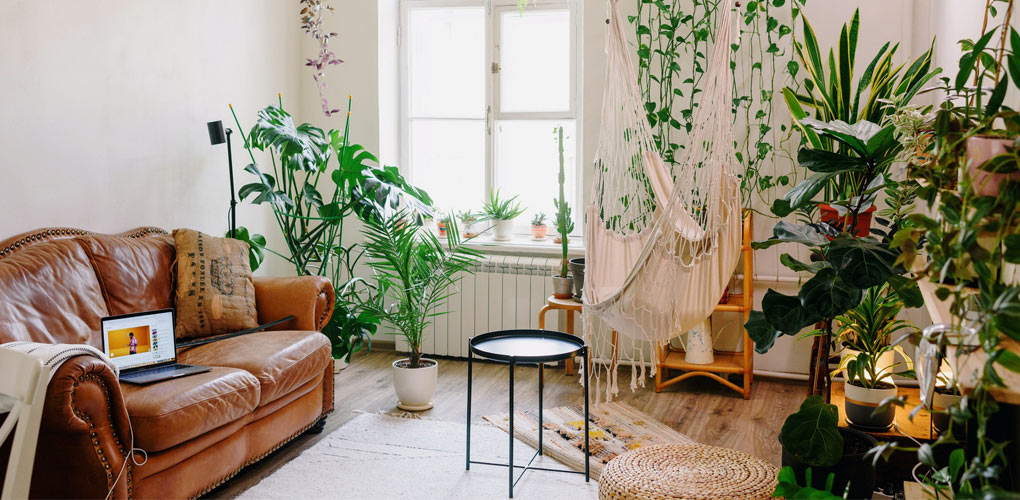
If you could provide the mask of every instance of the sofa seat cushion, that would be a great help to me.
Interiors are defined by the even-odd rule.
[[[250,334],[214,342],[189,349],[180,355],[181,362],[190,364],[224,366],[245,370],[257,377],[261,385],[260,407],[272,402],[315,379],[322,376],[331,358],[331,348],[328,339],[320,333],[313,331],[270,331]]]
[[[131,422],[137,446],[149,452],[161,451],[201,435],[212,430],[250,415],[259,402],[261,389],[259,382],[252,374],[240,369],[213,366],[211,371],[145,385],[122,384],[125,403]]]

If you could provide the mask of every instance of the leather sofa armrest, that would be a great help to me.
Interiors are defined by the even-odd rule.
[[[291,314],[296,318],[271,329],[278,330],[296,330],[321,331],[332,315],[335,299],[334,290],[330,281],[323,276],[302,276],[298,277],[254,277],[258,322],[262,324],[278,320]]]
[[[47,389],[34,468],[31,495],[37,498],[104,498],[116,481],[115,491],[111,498],[127,498],[131,496],[132,464],[123,465],[132,444],[128,415],[119,384],[112,369],[100,360],[90,356],[77,356],[66,361],[57,369]]]

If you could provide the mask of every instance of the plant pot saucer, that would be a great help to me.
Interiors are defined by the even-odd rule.
[[[547,236],[545,237],[538,238],[532,237],[529,239],[532,241],[545,241],[549,238]]]
[[[431,409],[434,405],[434,400],[429,401],[429,403],[425,405],[406,405],[398,400],[397,407],[400,409],[407,411],[422,411]]]
[[[849,426],[855,429],[868,433],[880,433],[888,431],[892,427],[892,423],[888,426],[884,427],[878,426],[870,426],[860,425],[853,422],[847,417],[847,422]]]

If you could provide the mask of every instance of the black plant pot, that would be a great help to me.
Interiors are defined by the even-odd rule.
[[[876,480],[875,469],[870,460],[865,457],[867,451],[877,445],[877,441],[869,435],[862,432],[847,428],[838,428],[844,440],[843,458],[836,465],[827,467],[811,466],[801,461],[788,452],[784,447],[782,451],[782,465],[792,467],[796,475],[799,484],[805,484],[805,470],[810,467],[812,471],[812,482],[811,486],[817,489],[824,489],[827,476],[831,473],[835,473],[833,491],[837,496],[841,496],[849,481],[850,489],[848,498],[853,499],[872,498]]]
[[[585,259],[582,257],[569,260],[569,267],[571,274],[574,278],[574,299],[579,301],[582,300],[584,279]]]

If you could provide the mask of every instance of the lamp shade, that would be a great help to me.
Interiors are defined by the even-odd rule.
[[[226,142],[226,139],[224,129],[222,125],[222,121],[207,122],[207,124],[210,142],[213,145],[217,145]]]

